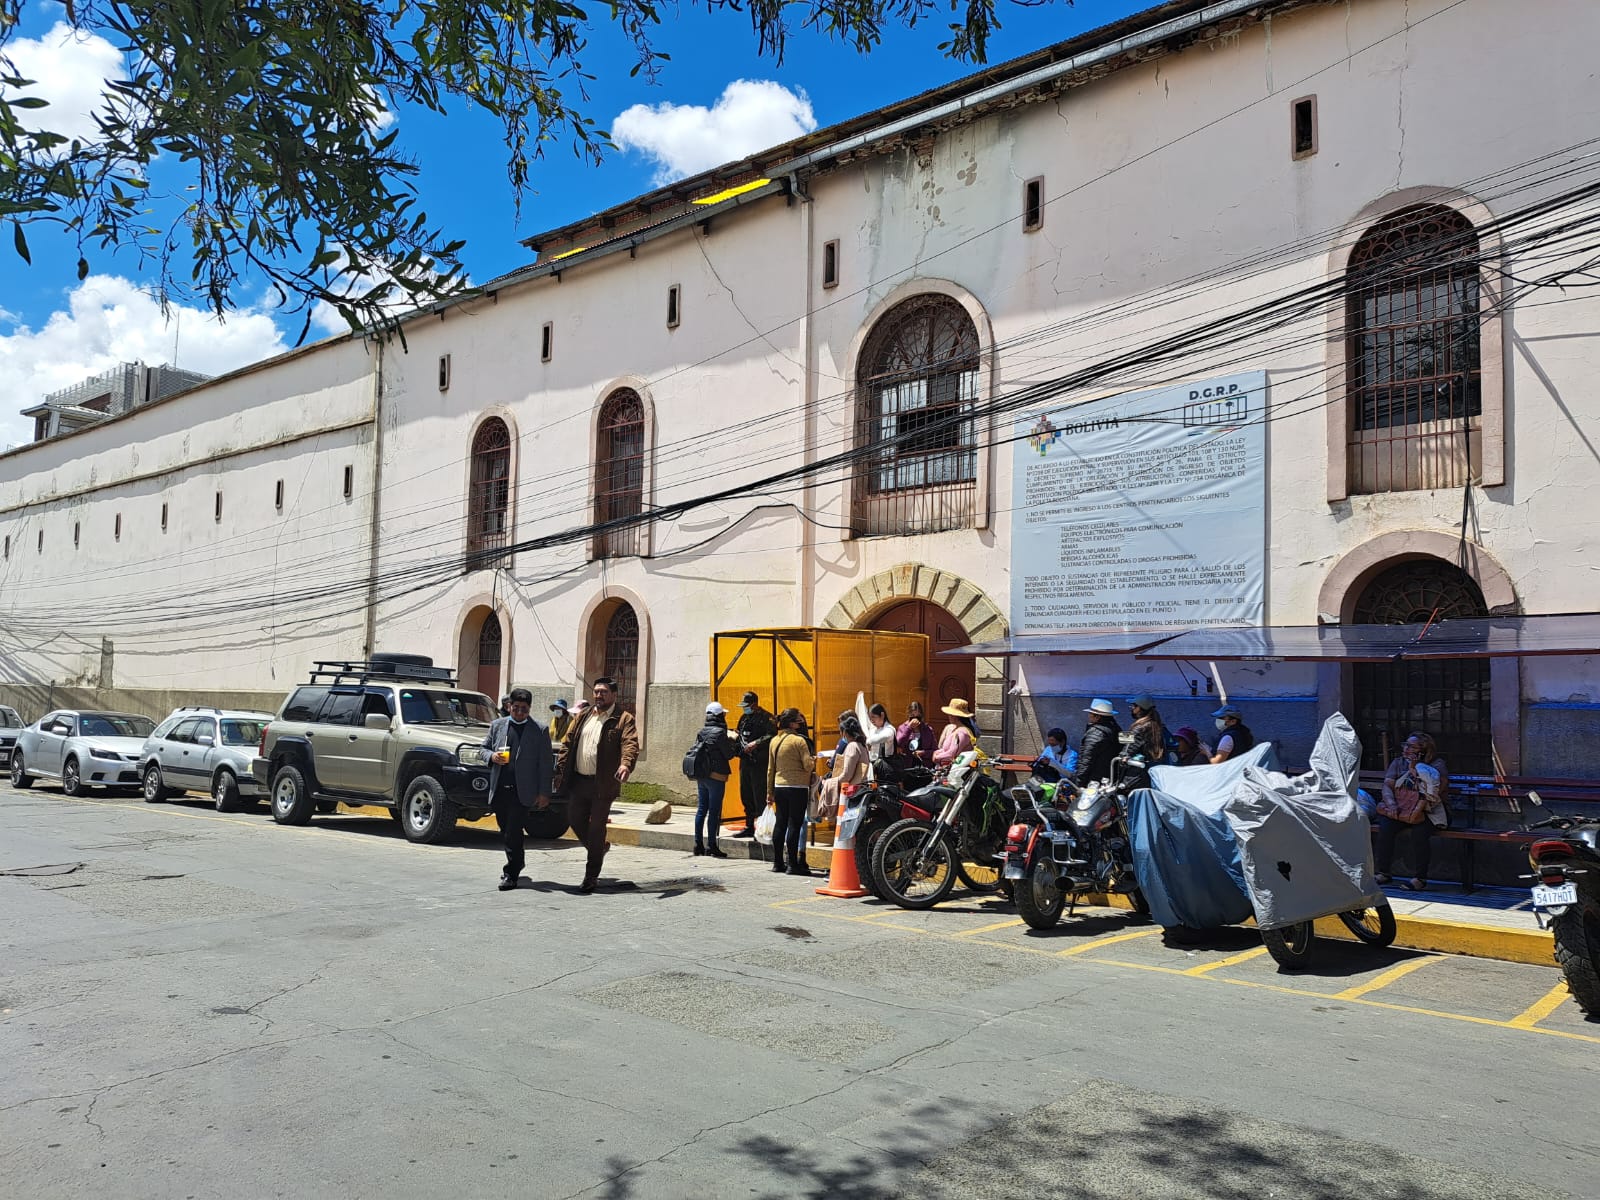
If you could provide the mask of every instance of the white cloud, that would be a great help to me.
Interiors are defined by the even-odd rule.
[[[123,57],[112,43],[99,35],[78,33],[67,22],[60,22],[36,39],[15,39],[5,45],[4,52],[21,76],[37,82],[13,93],[46,99],[50,108],[21,111],[20,115],[28,126],[39,126],[72,139],[94,140],[99,133],[91,114],[101,104],[107,80],[124,77]]]
[[[168,363],[210,375],[220,374],[289,349],[280,331],[267,312],[241,310],[222,323],[201,309],[173,305],[170,320],[162,315],[159,303],[132,281],[118,276],[91,275],[68,293],[68,308],[54,312],[38,330],[16,323],[9,333],[0,332],[0,379],[4,380],[5,409],[0,410],[0,448],[32,441],[32,424],[18,415],[18,410],[38,404],[44,396],[128,361],[141,360],[150,365]]]
[[[658,163],[655,181],[660,184],[715,167],[814,131],[817,124],[810,101],[803,91],[792,92],[774,81],[736,80],[728,85],[713,106],[679,105],[666,102],[653,106],[635,105],[618,114],[610,129],[614,141],[623,149],[640,151]]]

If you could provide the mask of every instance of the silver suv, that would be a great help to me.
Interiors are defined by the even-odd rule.
[[[339,802],[387,807],[408,839],[424,844],[444,840],[459,819],[476,820],[491,810],[488,762],[481,745],[497,710],[489,696],[459,688],[452,672],[416,655],[375,654],[369,662],[318,662],[307,684],[293,691],[269,726],[252,770],[258,783],[269,787],[272,816],[280,824],[307,824],[319,803]],[[565,809],[545,812],[529,827],[534,836],[557,837],[565,826]]]
[[[250,769],[271,714],[245,710],[227,710],[211,707],[180,707],[155,728],[139,752],[139,771],[144,799],[151,804],[196,790],[209,793],[218,812],[234,812],[263,798],[265,791],[252,776]]]

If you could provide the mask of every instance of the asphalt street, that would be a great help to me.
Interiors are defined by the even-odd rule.
[[[903,1197],[1240,1198],[1447,1200],[1600,1197],[1600,1032],[1563,995],[1554,969],[1322,942],[1311,971],[1280,975],[1250,930],[1228,931],[1204,948],[1171,948],[1129,913],[1092,909],[1044,935],[1026,930],[1007,907],[960,892],[929,914],[814,896],[812,885],[749,862],[618,847],[596,895],[576,895],[581,849],[540,842],[519,891],[495,891],[500,855],[492,831],[466,830],[452,846],[412,847],[386,817],[320,817],[308,828],[278,828],[260,811],[223,817],[198,800],[150,806],[127,795],[71,800],[38,786],[0,795],[0,1194],[21,1197]]]

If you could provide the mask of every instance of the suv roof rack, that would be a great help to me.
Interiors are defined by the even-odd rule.
[[[399,661],[389,658],[375,658],[368,660],[319,660],[314,663],[310,676],[310,683],[327,682],[333,684],[365,683],[369,680],[407,680],[445,684],[452,687],[458,684],[452,668],[432,666],[430,660],[414,661]]]

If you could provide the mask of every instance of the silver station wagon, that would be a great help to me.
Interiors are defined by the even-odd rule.
[[[186,706],[173,711],[144,741],[138,756],[139,779],[146,802],[156,803],[194,790],[209,793],[218,812],[233,812],[257,801],[264,791],[251,776],[250,764],[257,752],[264,728],[273,716],[262,712]]]

